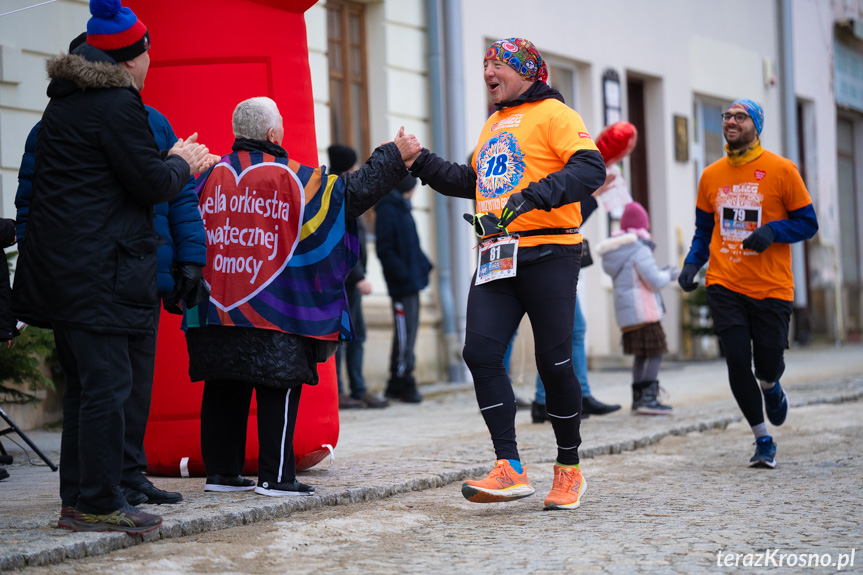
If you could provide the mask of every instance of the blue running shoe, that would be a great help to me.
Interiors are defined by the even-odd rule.
[[[789,406],[786,394],[778,381],[777,381],[772,389],[763,392],[765,403],[765,408],[768,420],[775,426],[781,426],[784,422],[789,411]]]
[[[775,468],[775,463],[776,445],[770,436],[766,436],[755,440],[756,450],[754,455],[750,460],[749,467],[758,467]]]

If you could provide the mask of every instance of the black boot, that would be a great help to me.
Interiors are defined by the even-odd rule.
[[[641,400],[643,387],[644,388],[647,384],[642,382],[638,382],[636,383],[632,383],[632,394],[633,398],[632,403],[631,410],[633,414],[636,412],[636,409],[639,404]]]
[[[611,405],[602,403],[590,395],[583,396],[582,405],[582,419],[590,415],[604,415],[619,410],[622,406],[615,404]]]
[[[531,404],[531,415],[532,423],[536,424],[539,423],[544,423],[545,421],[549,421],[546,410],[546,406],[533,401]]]
[[[391,376],[387,383],[387,385],[384,394],[385,398],[395,399],[399,399],[401,396],[402,388],[402,384],[401,380],[394,376]]]
[[[670,415],[673,410],[671,406],[664,405],[659,402],[660,387],[658,381],[651,381],[647,382],[633,383],[633,411],[638,414],[651,415]]]
[[[400,398],[402,402],[409,403],[420,403],[423,399],[423,397],[418,390],[416,382],[413,376],[408,376],[401,379],[401,391]]]

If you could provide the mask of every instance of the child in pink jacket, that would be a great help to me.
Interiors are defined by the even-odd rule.
[[[603,260],[603,270],[613,278],[615,316],[622,333],[624,354],[635,356],[632,371],[633,413],[652,415],[669,415],[673,407],[659,403],[659,383],[657,377],[663,354],[667,353],[666,339],[660,321],[665,313],[663,302],[659,290],[676,279],[678,273],[676,269],[658,267],[653,252],[655,248],[649,232],[649,217],[643,206],[636,201],[625,205],[620,221],[620,230],[599,245],[597,250]]]

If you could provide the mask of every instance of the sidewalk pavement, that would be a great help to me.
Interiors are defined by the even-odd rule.
[[[441,383],[422,387],[427,399],[420,405],[398,403],[385,410],[350,410],[341,413],[341,431],[333,462],[328,460],[301,474],[299,479],[316,487],[316,496],[300,498],[268,498],[249,492],[225,494],[203,493],[204,478],[152,478],[158,487],[183,493],[185,502],[174,506],[142,506],[164,517],[162,529],[140,537],[114,533],[77,533],[55,527],[59,515],[58,476],[28,449],[31,466],[19,448],[4,437],[4,445],[16,461],[7,467],[12,477],[0,483],[0,571],[96,555],[150,541],[234,527],[268,519],[283,518],[295,512],[353,503],[368,504],[397,494],[443,486],[470,477],[483,476],[495,460],[489,438],[469,384]],[[591,458],[650,446],[669,436],[718,429],[742,419],[728,387],[723,360],[692,363],[667,362],[660,372],[661,382],[670,394],[666,402],[676,409],[672,417],[633,417],[629,412],[630,395],[628,373],[623,370],[590,372],[592,393],[603,401],[624,404],[620,412],[583,421],[581,453],[586,474],[590,474]],[[786,356],[787,370],[782,380],[793,408],[788,420],[793,420],[795,406],[860,400],[863,396],[863,345],[790,349]],[[552,463],[556,453],[549,424],[531,424],[529,412],[519,411],[516,421],[521,457],[528,466]],[[716,444],[717,453],[745,467],[752,452],[751,441],[739,444]],[[59,432],[35,431],[27,434],[57,464],[59,457]],[[532,385],[516,385],[518,395],[532,397]],[[781,446],[783,429],[771,430]]]

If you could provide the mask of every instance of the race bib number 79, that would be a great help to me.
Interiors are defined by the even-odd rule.
[[[721,206],[721,235],[730,240],[742,240],[746,238],[761,225],[761,217],[762,215],[760,206]]]

